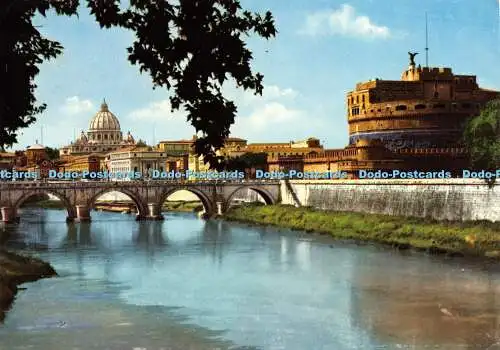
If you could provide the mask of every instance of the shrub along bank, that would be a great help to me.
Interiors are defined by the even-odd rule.
[[[308,207],[296,207],[285,205],[266,206],[253,204],[231,208],[224,217],[229,220],[269,225],[330,235],[335,238],[340,239],[372,242],[391,245],[403,249],[413,248],[434,253],[446,253],[452,255],[463,255],[487,257],[500,259],[500,223],[482,222],[440,222],[423,219],[370,214],[325,211]]]

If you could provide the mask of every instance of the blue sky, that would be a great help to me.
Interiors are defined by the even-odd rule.
[[[346,115],[345,94],[354,88],[356,83],[375,78],[398,79],[408,63],[408,51],[419,51],[416,62],[425,65],[425,10],[429,14],[429,65],[452,67],[455,73],[477,75],[481,86],[500,89],[500,65],[499,0],[268,0],[243,0],[243,6],[257,11],[272,10],[279,32],[277,37],[268,41],[253,36],[247,41],[254,52],[253,69],[264,74],[264,97],[259,97],[240,91],[228,83],[227,96],[234,99],[239,109],[237,120],[232,130],[232,136],[245,138],[252,142],[277,142],[317,137],[329,148],[344,147],[348,140]],[[108,102],[110,110],[119,118],[123,132],[131,130],[134,136],[148,142],[191,137],[195,133],[181,112],[170,113],[167,90],[153,90],[149,76],[139,74],[138,67],[128,64],[125,50],[132,42],[133,34],[119,30],[99,29],[86,8],[82,8],[79,18],[58,17],[53,14],[36,20],[45,35],[62,43],[66,50],[59,58],[43,65],[37,80],[37,97],[48,105],[47,109],[30,128],[23,130],[15,149],[21,149],[39,140],[43,126],[43,144],[57,148],[70,142],[82,130],[87,130],[91,118],[96,113],[103,98]]]

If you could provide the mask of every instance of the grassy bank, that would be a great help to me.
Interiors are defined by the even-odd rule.
[[[44,200],[40,201],[27,203],[23,206],[26,207],[36,207],[40,208],[57,209],[66,209],[61,201],[53,200]]]
[[[0,323],[2,322],[5,316],[5,312],[10,306],[18,289],[18,285],[23,283],[35,281],[41,278],[56,276],[57,274],[53,268],[47,263],[39,259],[20,255],[0,249]]]
[[[500,259],[500,223],[478,222],[455,223],[439,222],[417,218],[398,217],[372,214],[350,213],[317,210],[312,208],[296,208],[292,206],[276,205],[278,206],[247,205],[233,208],[226,213],[225,217],[230,220],[270,225],[331,235],[333,238],[372,242],[390,245],[405,249],[412,248],[429,251],[435,253],[446,253],[452,255],[480,256]]]
[[[169,202],[165,202],[162,208],[167,211],[189,212],[195,212],[203,210],[203,206],[201,202],[197,201],[167,201]]]
[[[168,201],[170,202],[165,202],[162,208],[163,211],[184,212],[195,212],[203,210],[202,204],[198,201],[192,201],[194,202],[186,201]],[[113,205],[112,203],[108,203],[105,205],[96,205],[95,208],[103,211],[116,212],[130,212],[130,207],[127,205]]]
[[[169,201],[164,203],[163,210],[169,211],[190,212],[194,212],[203,210],[202,202],[196,201]],[[96,203],[95,208],[104,211],[117,212],[121,212],[125,211],[129,209],[129,205],[112,205],[116,202],[110,201],[101,201]],[[34,207],[52,209],[65,209],[63,203],[59,201],[49,200],[44,200],[40,201],[26,204],[25,207]]]

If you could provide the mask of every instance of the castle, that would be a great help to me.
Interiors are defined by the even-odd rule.
[[[354,178],[359,170],[389,170],[394,169],[419,170],[439,170],[446,169],[454,172],[467,167],[467,153],[462,142],[462,135],[465,124],[470,117],[478,115],[486,103],[500,96],[500,92],[479,88],[475,75],[455,75],[451,68],[417,67],[413,59],[416,53],[410,53],[410,65],[403,71],[401,80],[385,80],[377,79],[357,84],[355,90],[347,93],[347,115],[349,131],[349,145],[343,149],[331,149],[293,157],[270,157],[268,161],[270,170],[329,171],[345,171]]]

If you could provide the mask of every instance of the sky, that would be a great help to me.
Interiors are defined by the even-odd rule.
[[[285,142],[317,136],[327,148],[341,148],[347,146],[348,138],[345,96],[357,83],[375,78],[397,80],[408,65],[408,51],[417,51],[416,62],[425,66],[425,12],[428,12],[429,44],[429,66],[451,67],[456,74],[476,74],[481,87],[500,89],[500,65],[499,0],[242,0],[243,7],[260,12],[270,10],[275,18],[278,35],[269,41],[255,36],[246,39],[254,55],[251,69],[264,75],[264,92],[262,97],[238,89],[231,83],[226,88],[227,97],[233,99],[238,107],[236,122],[231,129],[231,136],[244,138],[251,142]],[[37,80],[36,98],[48,105],[46,111],[38,116],[37,122],[23,130],[14,149],[23,149],[37,141],[51,147],[60,147],[70,143],[82,130],[86,131],[92,118],[105,98],[110,110],[118,117],[124,135],[129,129],[136,139],[143,139],[148,143],[189,138],[196,132],[181,112],[171,112],[166,88],[153,90],[150,77],[128,62],[125,49],[133,43],[133,34],[117,29],[100,29],[86,8],[82,6],[79,17],[59,17],[52,13],[45,18],[37,16],[35,23],[43,34],[65,46],[64,53],[56,59],[42,65]]]

